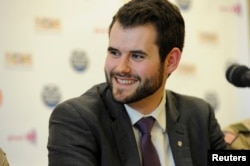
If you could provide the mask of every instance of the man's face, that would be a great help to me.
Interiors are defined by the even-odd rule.
[[[105,72],[107,83],[111,87],[114,99],[119,102],[128,104],[136,102],[153,94],[165,85],[164,81],[164,65],[161,66],[158,47],[155,43],[156,39],[156,32],[154,27],[150,24],[128,28],[123,28],[117,21],[113,26],[110,33],[108,50],[105,65]]]

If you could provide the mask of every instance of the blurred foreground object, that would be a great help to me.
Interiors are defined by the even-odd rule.
[[[232,124],[224,128],[223,130],[225,134],[225,140],[228,145],[229,149],[244,150],[250,150],[250,119],[246,119],[246,120],[241,121],[237,123]]]
[[[6,155],[2,149],[0,147],[0,166],[9,166],[8,161]]]

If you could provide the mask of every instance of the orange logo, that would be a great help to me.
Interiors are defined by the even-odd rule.
[[[27,53],[10,52],[9,52],[5,53],[5,62],[6,66],[22,66],[31,67],[32,63],[32,55]]]
[[[213,32],[201,32],[199,35],[200,42],[203,43],[207,43],[208,45],[208,43],[212,44],[216,44],[217,43],[219,39],[218,34],[217,34]]]
[[[35,28],[40,31],[59,31],[61,28],[61,23],[59,19],[51,18],[36,18],[35,21]]]
[[[197,72],[197,68],[195,64],[194,64],[182,63],[184,64],[180,64],[179,68],[177,69],[179,70],[177,70],[180,75],[195,75]]]

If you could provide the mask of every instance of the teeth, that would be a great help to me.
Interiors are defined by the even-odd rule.
[[[136,81],[134,80],[129,80],[117,79],[118,82],[122,84],[128,84],[126,85],[132,84]]]

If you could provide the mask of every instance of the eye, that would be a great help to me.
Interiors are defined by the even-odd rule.
[[[115,49],[108,49],[109,55],[110,53],[113,57],[117,57],[121,56],[121,55],[120,51],[119,51]]]
[[[115,50],[111,51],[110,50],[110,54],[111,54],[116,57],[120,56],[121,54],[117,51],[113,51]]]
[[[133,60],[138,61],[143,61],[141,60],[145,59],[145,55],[140,53],[133,53],[131,57],[132,57]]]

